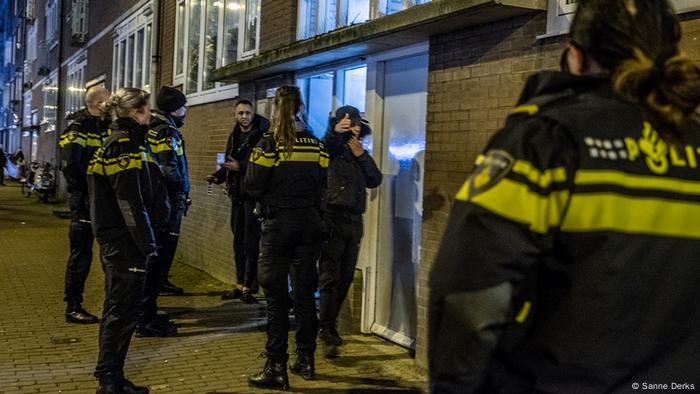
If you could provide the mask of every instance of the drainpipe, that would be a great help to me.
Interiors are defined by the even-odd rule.
[[[156,96],[159,88],[159,84],[161,57],[161,35],[163,4],[163,0],[154,0],[154,6],[153,13],[151,45],[152,50],[150,72],[149,82],[151,93],[151,106],[155,108]]]
[[[61,92],[63,91],[62,74],[62,66],[64,55],[64,29],[65,25],[72,26],[64,22],[66,19],[65,11],[63,5],[63,1],[57,0],[57,5],[60,11],[59,17],[58,42],[58,63],[56,101],[56,123],[54,132],[55,136],[54,177],[55,184],[54,193],[56,198],[63,193],[58,190],[63,190],[62,183],[62,178],[59,170],[60,164],[60,150],[59,146],[60,136],[63,124],[59,127],[59,120],[64,117],[64,107],[61,97]],[[64,97],[67,99],[67,93]]]

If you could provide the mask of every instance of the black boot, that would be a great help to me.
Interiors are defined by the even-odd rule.
[[[149,394],[149,388],[145,387],[136,386],[124,377],[122,373],[109,373],[99,377],[99,385],[95,394]]]
[[[342,338],[339,335],[335,328],[321,328],[319,332],[319,338],[325,342],[325,344],[331,344],[337,346],[341,346],[343,342]]]
[[[287,363],[283,361],[276,361],[268,358],[268,359],[262,372],[253,375],[249,377],[248,381],[251,386],[262,388],[278,389],[285,390],[289,389],[289,385],[287,371]]]
[[[168,280],[167,280],[165,284],[163,284],[159,293],[161,295],[172,295],[179,296],[184,294],[184,289],[177,286],[172,283]]]
[[[146,323],[137,325],[135,333],[135,337],[165,337],[172,336],[176,335],[177,331],[177,327],[168,321],[163,322],[156,319]]]
[[[315,374],[314,357],[313,353],[309,354],[307,353],[298,352],[297,357],[294,363],[289,370],[307,380],[312,380],[315,378]]]
[[[90,313],[83,309],[80,303],[69,303],[67,306],[66,312],[65,314],[66,322],[80,324],[93,324],[98,322],[98,318]]]

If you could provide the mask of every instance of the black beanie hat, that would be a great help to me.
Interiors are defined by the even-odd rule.
[[[179,90],[172,87],[164,86],[160,90],[157,97],[156,103],[158,109],[164,112],[169,113],[173,112],[183,107],[186,103],[186,98],[184,94]]]

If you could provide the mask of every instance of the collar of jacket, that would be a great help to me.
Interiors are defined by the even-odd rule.
[[[118,118],[112,123],[111,128],[115,130],[127,131],[132,138],[140,144],[145,140],[146,134],[149,128],[148,125],[142,125],[138,123],[132,118]]]
[[[611,95],[610,79],[606,76],[578,76],[562,72],[547,71],[535,74],[529,77],[518,101],[518,105],[522,105],[539,96],[562,94],[566,92],[576,93],[597,92],[606,95]]]
[[[152,116],[157,118],[163,121],[168,123],[172,128],[177,129],[178,129],[175,125],[174,121],[170,115],[160,110],[156,109],[155,109],[150,112],[152,112]]]

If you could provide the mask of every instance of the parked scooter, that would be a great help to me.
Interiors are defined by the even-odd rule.
[[[26,197],[30,197],[34,193],[38,195],[41,202],[48,203],[50,196],[54,193],[56,186],[55,178],[52,169],[52,165],[48,162],[41,163],[34,161],[30,163],[29,173],[27,178],[21,180],[22,186],[22,192]]]

